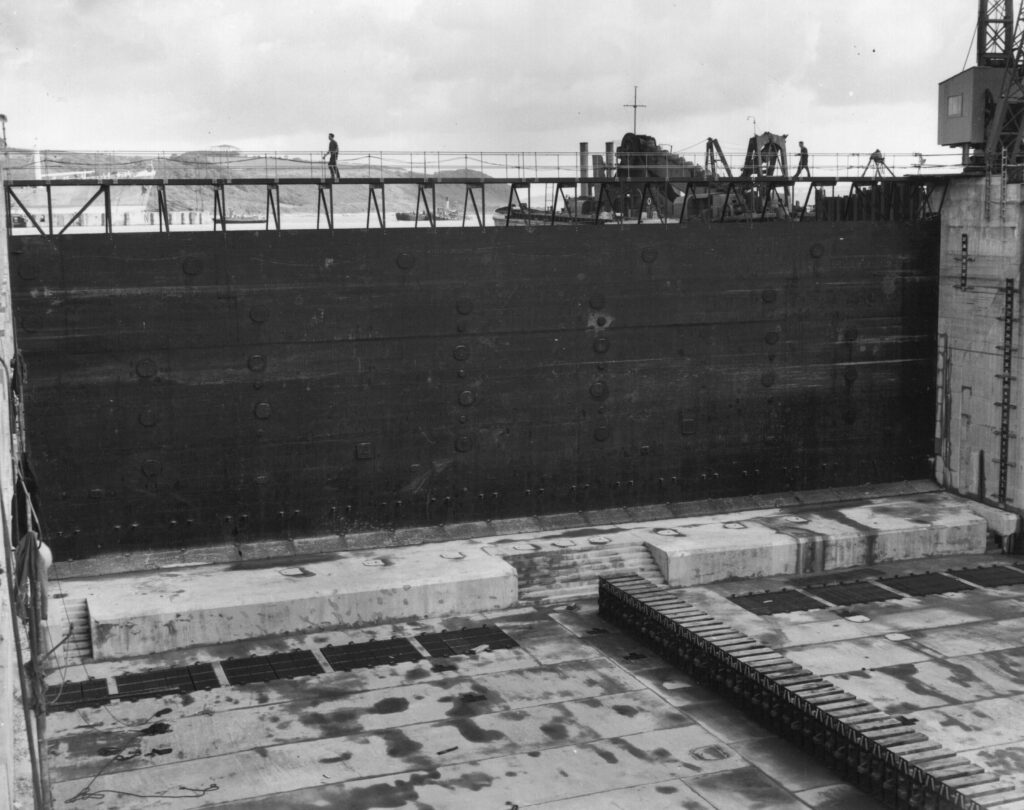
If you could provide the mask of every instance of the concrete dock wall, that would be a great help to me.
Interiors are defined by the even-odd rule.
[[[21,689],[18,674],[14,627],[15,618],[9,598],[8,581],[8,561],[3,559],[3,583],[0,587],[0,808],[26,808],[32,806],[31,771],[29,764],[28,746],[20,702]],[[0,247],[0,357],[8,369],[14,356],[14,335],[9,278],[9,259],[6,230],[4,230]],[[6,403],[10,401],[9,376],[2,372],[0,379],[0,420],[0,497],[5,505],[11,503],[13,488],[12,458],[7,449],[12,446],[9,413]],[[6,196],[0,194],[0,213],[6,222]]]
[[[1021,307],[1021,185],[1003,184],[1000,178],[973,178],[952,181],[942,213],[939,295],[935,475],[938,482],[954,492],[1016,510],[1024,504],[1020,468],[1019,437],[1021,433],[1020,325]],[[1013,284],[1013,320],[1010,326],[1010,386],[1003,391],[1006,336],[1007,281]],[[1008,430],[1004,430],[1003,407],[1009,407]]]

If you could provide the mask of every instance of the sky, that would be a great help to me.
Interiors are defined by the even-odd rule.
[[[230,144],[247,151],[312,151],[325,149],[327,132],[336,133],[342,151],[574,152],[584,140],[595,150],[633,130],[635,87],[637,130],[678,151],[702,151],[706,138],[715,136],[727,151],[740,151],[756,128],[804,140],[813,154],[873,151],[960,156],[936,143],[937,83],[974,64],[977,0],[519,0],[512,3],[481,0],[0,0],[0,101],[10,147],[77,150],[176,151]]]

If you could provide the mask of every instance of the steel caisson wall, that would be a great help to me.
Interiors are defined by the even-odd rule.
[[[130,234],[11,238],[12,287],[19,345],[27,372],[24,394],[30,453],[47,530],[59,557],[443,523],[901,479],[927,475],[932,451],[938,234],[936,222],[766,223],[708,225],[375,231]]]

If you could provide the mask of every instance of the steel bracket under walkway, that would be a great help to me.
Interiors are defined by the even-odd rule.
[[[749,637],[736,632],[707,613],[686,603],[677,593],[656,586],[635,574],[618,574],[599,579],[599,615],[637,637],[675,667],[728,698],[763,725],[825,763],[841,777],[895,810],[983,810],[1017,795],[1016,788],[968,761],[942,750],[898,717],[892,716],[844,691]],[[985,785],[984,798],[973,798],[958,787]],[[934,756],[920,757],[921,749],[934,748]]]

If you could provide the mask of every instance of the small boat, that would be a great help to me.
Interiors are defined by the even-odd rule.
[[[544,209],[533,208],[522,205],[505,206],[495,209],[491,217],[496,225],[542,225],[559,224],[566,225],[589,224],[603,224],[614,220],[613,216],[606,211],[596,214],[594,205],[587,197],[572,201],[571,205],[556,211],[550,208]]]
[[[443,208],[438,208],[435,212],[434,219],[438,221],[453,220],[460,219],[462,215],[456,208],[451,205],[447,197]],[[397,212],[395,216],[398,221],[417,221],[429,222],[430,218],[426,210],[414,212]]]
[[[266,215],[252,212],[238,212],[230,211],[226,217],[214,216],[214,224],[231,224],[254,223],[266,224],[267,220]]]

